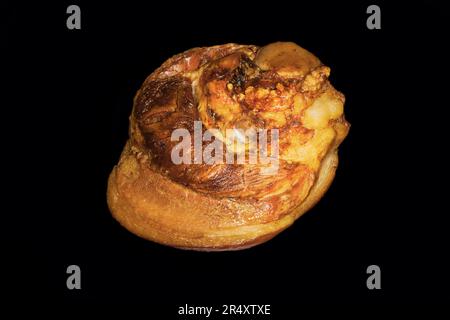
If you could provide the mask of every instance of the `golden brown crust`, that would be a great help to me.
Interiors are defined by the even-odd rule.
[[[334,89],[327,79],[330,71],[312,54],[292,43],[275,43],[262,48],[233,44],[189,50],[170,59],[148,77],[136,96],[130,123],[130,137],[118,163],[111,173],[108,184],[108,203],[114,217],[130,231],[144,238],[178,248],[211,251],[244,249],[266,241],[290,225],[320,199],[333,180],[337,164],[337,148],[348,132],[349,126],[343,115],[344,96]],[[171,158],[171,151],[177,142],[171,141],[171,132],[182,127],[192,134],[194,121],[201,121],[204,126],[203,131],[213,128],[221,130],[237,127],[276,128],[280,130],[280,166],[275,175],[262,174],[263,164],[174,164]]]
[[[185,249],[208,251],[235,250],[248,248],[269,240],[277,234],[289,226],[299,217],[317,203],[329,187],[333,180],[338,161],[337,153],[333,151],[326,156],[320,171],[318,179],[308,196],[302,204],[278,220],[263,223],[261,217],[271,209],[259,204],[245,206],[229,199],[218,199],[197,193],[184,187],[149,169],[139,158],[140,156],[133,153],[128,143],[118,165],[113,169],[108,182],[108,191],[107,196],[108,204],[113,215],[125,228],[143,238],[163,244]]]

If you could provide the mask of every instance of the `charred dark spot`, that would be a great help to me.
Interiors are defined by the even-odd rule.
[[[206,110],[207,115],[214,121],[219,120],[221,117],[208,106]]]
[[[247,86],[250,86],[264,88],[272,90],[275,90],[276,88],[277,83],[280,83],[287,87],[289,86],[289,82],[286,82],[286,80],[279,76],[276,72],[270,71],[259,71],[255,76],[248,80],[248,82]]]
[[[233,90],[237,93],[242,92],[245,88],[249,80],[255,77],[259,74],[259,68],[251,59],[244,55],[242,55],[239,65],[235,70],[234,68],[231,78],[229,82],[233,85]]]
[[[245,72],[242,68],[238,67],[233,74],[233,75],[229,82],[233,85],[233,89],[237,92],[242,92],[244,85],[246,82],[246,77]]]

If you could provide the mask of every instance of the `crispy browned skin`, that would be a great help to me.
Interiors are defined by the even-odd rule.
[[[108,187],[108,203],[115,218],[131,231],[147,239],[181,248],[201,250],[225,250],[245,248],[266,241],[288,226],[319,200],[332,181],[337,163],[337,148],[350,128],[343,115],[344,96],[333,88],[327,79],[330,71],[312,54],[292,43],[275,43],[264,47],[230,44],[206,48],[195,48],[171,58],[147,78],[136,96],[130,122],[130,138],[118,164],[111,174]],[[195,120],[203,122],[203,130],[217,128],[223,132],[228,128],[278,128],[280,133],[280,163],[277,175],[263,175],[261,170],[262,164],[174,164],[171,159],[172,148],[178,143],[170,140],[173,130],[183,128],[189,130],[193,137],[193,125]]]

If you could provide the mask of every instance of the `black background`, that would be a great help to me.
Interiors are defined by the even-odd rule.
[[[87,1],[62,2],[53,4],[16,4],[7,6],[5,12],[6,47],[7,93],[12,98],[5,109],[5,156],[19,168],[5,167],[5,175],[14,174],[7,196],[14,204],[4,212],[14,223],[3,225],[5,241],[12,256],[5,264],[15,270],[13,297],[23,300],[77,304],[106,302],[151,305],[167,316],[176,315],[177,306],[186,304],[211,305],[248,303],[271,304],[274,315],[291,312],[301,303],[449,302],[447,252],[445,215],[448,184],[438,184],[448,174],[446,153],[448,90],[445,74],[448,69],[448,13],[443,6],[424,2],[393,4],[373,2],[381,7],[382,30],[368,30],[366,9],[372,2],[331,4],[322,2],[186,2],[104,3],[95,5]],[[143,240],[126,231],[111,217],[106,204],[106,180],[127,138],[128,119],[134,95],[146,77],[167,58],[190,48],[232,42],[261,45],[280,40],[294,41],[315,54],[332,70],[331,83],[346,95],[345,114],[352,127],[349,135],[340,148],[340,164],[334,184],[317,206],[273,240],[251,249],[237,252],[203,253],[176,250]],[[66,267],[72,264],[80,265],[82,272],[82,290],[69,291],[66,287]],[[382,289],[370,291],[366,287],[366,267],[372,264],[380,265]],[[81,30],[67,30],[66,9],[72,3],[81,7]]]

